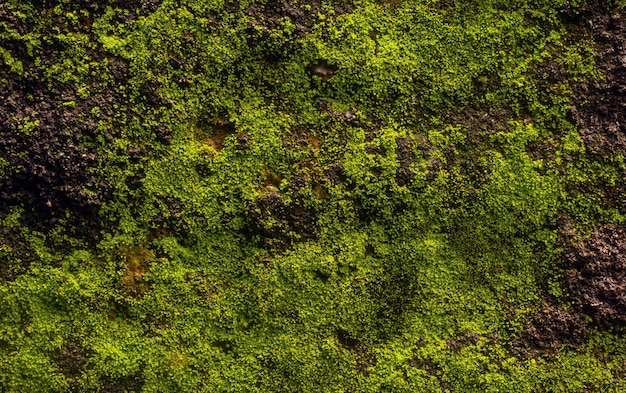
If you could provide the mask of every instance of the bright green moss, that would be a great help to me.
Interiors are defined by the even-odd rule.
[[[560,286],[562,249],[557,240],[557,218],[568,215],[582,234],[601,223],[624,223],[623,208],[597,195],[602,187],[620,187],[625,169],[623,156],[590,157],[569,113],[573,84],[598,77],[590,42],[574,39],[559,15],[566,2],[492,1],[451,2],[418,0],[393,2],[359,1],[344,14],[327,1],[316,8],[315,23],[255,14],[252,2],[162,2],[153,13],[133,17],[134,11],[111,7],[91,13],[60,3],[46,19],[27,3],[6,3],[18,20],[34,20],[34,33],[21,37],[3,21],[0,38],[18,40],[32,57],[42,55],[42,46],[55,45],[56,58],[36,75],[47,83],[67,85],[78,97],[63,104],[73,110],[112,88],[117,101],[87,108],[86,118],[98,122],[88,142],[98,153],[99,166],[91,169],[111,190],[99,212],[108,225],[92,244],[65,227],[67,216],[48,234],[21,228],[19,242],[32,252],[35,262],[21,270],[7,234],[0,234],[0,260],[12,262],[19,277],[0,286],[0,391],[99,391],[120,384],[147,392],[398,392],[607,391],[621,384],[622,339],[619,333],[596,332],[578,349],[563,348],[546,357],[527,358],[515,352],[527,321],[546,295],[566,296]],[[33,65],[0,48],[0,58],[10,74],[35,75]],[[87,360],[75,376],[62,367],[69,347]],[[19,208],[1,222],[6,231],[22,226]],[[545,76],[545,67],[555,64],[561,74],[555,83]],[[22,132],[35,132],[40,125],[25,118]],[[158,135],[160,125],[170,130],[167,141]],[[0,162],[0,175],[14,170]]]

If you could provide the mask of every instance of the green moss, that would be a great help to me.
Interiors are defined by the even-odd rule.
[[[624,223],[624,208],[598,191],[623,189],[624,161],[621,155],[594,156],[588,153],[569,112],[573,86],[599,77],[590,41],[576,39],[560,15],[566,1],[492,1],[450,2],[413,0],[397,2],[293,2],[294,14],[255,2],[162,2],[152,13],[112,7],[84,11],[65,1],[43,15],[31,3],[11,2],[4,7],[19,21],[31,21],[32,32],[23,36],[3,18],[0,38],[23,45],[27,54],[0,48],[4,79],[27,76],[69,94],[62,105],[83,114],[90,133],[75,139],[97,153],[98,166],[90,169],[108,188],[99,215],[105,224],[98,238],[84,241],[64,216],[46,233],[29,229],[18,206],[3,212],[0,257],[15,274],[0,284],[0,391],[100,391],[122,385],[139,391],[214,392],[298,392],[321,391],[389,392],[606,391],[621,385],[622,333],[597,331],[577,349],[562,347],[549,356],[530,358],[519,355],[520,337],[542,298],[566,296],[560,286],[562,249],[558,240],[557,219],[567,215],[581,235],[604,223]],[[87,360],[74,375],[64,368],[70,347]],[[42,128],[33,115],[22,119],[21,132],[33,133]],[[33,262],[22,268],[18,245],[32,253]],[[0,160],[0,176],[16,171]],[[324,78],[314,73],[315,66],[329,68]],[[581,2],[567,2],[576,11]]]

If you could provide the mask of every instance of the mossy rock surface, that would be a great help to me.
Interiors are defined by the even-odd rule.
[[[439,0],[351,1],[22,1],[0,3],[0,392],[587,392],[626,391],[626,302],[623,283],[626,276],[626,4],[622,1]]]

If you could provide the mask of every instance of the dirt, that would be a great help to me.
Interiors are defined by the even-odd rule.
[[[584,314],[579,311],[577,307],[566,308],[555,299],[545,298],[538,309],[534,311],[528,319],[521,336],[514,344],[514,353],[518,356],[527,358],[544,357],[550,357],[557,353],[563,347],[571,349],[580,347],[589,336],[590,328],[586,322]]]
[[[218,152],[223,149],[226,138],[237,133],[237,129],[233,123],[218,120],[208,124],[198,123],[196,126],[196,131],[194,135],[195,139],[201,143],[206,143]]]
[[[309,150],[319,151],[322,143],[314,128],[310,125],[299,125],[292,128],[284,137],[282,143],[283,148],[296,151]]]
[[[272,185],[267,186],[264,193],[255,200],[248,212],[248,218],[251,235],[258,237],[261,245],[274,249],[286,249],[293,243],[317,238],[319,233],[318,222],[318,212],[313,208],[307,205],[305,196],[299,191],[310,186],[310,181],[306,177],[298,176],[290,181],[290,185],[287,193],[291,195],[287,199]]]
[[[59,225],[67,226],[70,236],[95,244],[99,238],[101,231],[110,225],[98,215],[100,205],[111,197],[112,186],[103,181],[95,172],[106,163],[99,152],[114,139],[114,133],[123,128],[124,117],[133,113],[120,114],[120,109],[125,107],[124,99],[117,94],[117,87],[128,82],[128,64],[123,60],[107,55],[105,51],[85,48],[93,62],[107,60],[112,80],[95,73],[83,81],[90,95],[80,94],[76,85],[45,77],[45,69],[65,57],[63,46],[51,41],[46,41],[30,55],[23,41],[9,40],[2,45],[16,59],[22,62],[24,73],[16,73],[0,62],[0,80],[6,81],[0,87],[0,161],[6,162],[4,171],[0,171],[0,218],[6,216],[12,206],[23,206],[22,225],[44,233]],[[67,18],[58,17],[47,19],[45,29],[77,32],[90,35],[93,16],[103,13],[109,5],[130,11],[119,13],[125,18],[134,18],[154,11],[159,3],[155,1],[140,0],[128,2],[116,1],[112,2],[83,0],[62,6],[71,9],[83,10],[80,23],[71,24]],[[0,29],[15,28],[23,35],[38,34],[37,27],[29,24],[29,19],[17,18],[8,5],[0,5]],[[171,106],[156,93],[159,86],[147,84],[141,88],[141,99],[154,108]],[[171,131],[166,125],[159,125],[152,130],[157,142],[167,144],[171,139]],[[60,2],[50,1],[33,4],[43,13],[53,15],[52,9]],[[131,162],[137,163],[147,153],[140,148],[130,148],[127,152]],[[126,183],[132,190],[141,186],[141,175],[128,178]],[[111,125],[110,131],[101,131],[100,122]],[[10,240],[13,249],[23,247]],[[41,65],[36,60],[37,56],[41,58]]]
[[[310,64],[308,68],[311,75],[319,76],[323,81],[328,81],[334,74],[338,70],[338,66],[333,64],[329,64],[326,60],[321,59],[311,64]],[[350,118],[349,114],[346,118]],[[351,116],[354,117],[353,113]]]
[[[461,110],[453,109],[444,123],[462,127],[465,134],[465,139],[463,143],[443,149],[444,161],[430,159],[428,166],[429,171],[428,178],[432,180],[442,168],[448,171],[458,170],[469,179],[475,188],[482,186],[489,178],[490,170],[480,159],[486,151],[492,149],[501,150],[500,146],[492,141],[492,135],[500,131],[509,131],[512,127],[510,122],[514,117],[513,112],[509,109],[502,107],[496,109],[486,110],[479,107],[468,107]],[[426,139],[419,143],[419,148],[426,157],[430,156],[434,149]]]
[[[319,14],[328,14],[321,0],[306,0],[301,2],[270,2],[265,4],[253,3],[245,10],[245,13],[253,18],[254,22],[250,25],[249,29],[253,39],[260,40],[267,39],[272,32],[288,24],[293,26],[293,33],[301,38],[311,31],[313,27],[319,20]],[[333,8],[331,16],[335,17],[352,11],[353,7],[349,2],[338,2],[332,6]]]
[[[586,32],[594,41],[597,54],[597,66],[603,71],[604,75],[600,80],[593,81],[575,86],[572,107],[573,116],[579,127],[579,131],[590,153],[597,155],[626,154],[626,13],[617,11],[607,12],[600,6],[588,10],[590,14],[586,23]]]
[[[27,271],[30,264],[38,260],[37,254],[28,244],[23,234],[19,228],[11,227],[0,227],[0,256],[0,282],[7,281],[11,281],[15,279],[21,274]],[[11,250],[6,252],[3,250]]]
[[[66,209],[74,212],[68,219],[92,236],[96,234],[90,228],[98,228],[97,210],[108,191],[108,186],[93,175],[91,169],[97,166],[98,158],[94,144],[98,134],[97,119],[88,115],[94,107],[99,106],[103,117],[114,114],[112,106],[119,100],[114,93],[107,91],[98,92],[89,85],[94,94],[86,100],[80,98],[74,86],[58,82],[50,83],[43,78],[43,69],[35,64],[34,57],[29,55],[23,42],[15,40],[2,45],[17,59],[22,62],[25,71],[24,75],[17,75],[5,67],[0,67],[0,80],[6,80],[0,91],[0,159],[6,161],[8,170],[0,174],[0,216],[7,214],[9,206],[24,205],[23,224],[44,232],[65,217]],[[0,7],[0,21],[16,28],[24,34],[32,33],[33,27],[18,19],[6,7]],[[41,48],[43,64],[52,64],[58,56],[59,49],[47,44]],[[69,28],[64,21],[59,21],[61,29]],[[53,7],[53,4],[42,3],[40,7]],[[40,12],[49,12],[48,8]]]
[[[141,247],[130,250],[126,250],[122,251],[120,256],[124,265],[124,274],[119,283],[120,288],[122,293],[130,297],[141,297],[148,289],[148,284],[144,277],[149,268],[149,264],[155,257],[152,251]]]
[[[10,206],[23,204],[25,211],[25,223],[33,229],[45,230],[64,218],[66,209],[74,212],[69,221],[93,235],[89,228],[98,222],[96,211],[108,194],[109,186],[98,179],[91,171],[98,165],[98,156],[93,142],[98,133],[96,119],[83,116],[96,106],[106,109],[107,105],[111,106],[118,100],[111,94],[105,93],[96,95],[87,102],[74,106],[68,102],[80,102],[76,92],[71,87],[59,86],[49,90],[42,82],[31,80],[18,81],[14,79],[0,92],[0,157],[7,162],[10,169],[0,177],[0,211],[5,211]]]
[[[622,329],[626,324],[626,228],[622,225],[607,224],[597,227],[589,238],[581,238],[574,231],[574,223],[567,219],[561,219],[558,224],[560,242],[566,250],[564,261],[565,275],[564,286],[569,292],[572,304],[568,323],[562,309],[542,307],[544,325],[554,321],[568,327],[562,335],[576,338],[572,343],[579,344],[583,332],[590,328],[583,328],[582,316],[586,315],[592,319],[588,325],[603,330]],[[603,74],[603,78],[573,85],[572,114],[587,149],[589,160],[626,153],[626,15],[615,10],[609,10],[606,2],[591,2],[572,21],[574,25],[573,34],[583,38],[592,38],[597,55],[596,62]],[[626,207],[624,196],[625,182],[618,182],[614,185],[598,184],[595,191],[604,201],[624,211]],[[550,342],[551,334],[549,330],[540,341]],[[551,339],[555,344],[559,340]]]
[[[54,357],[57,365],[61,372],[69,382],[69,388],[71,392],[79,391],[76,381],[81,375],[88,361],[91,354],[78,343],[73,341],[70,341],[63,347],[58,350]]]
[[[342,163],[334,163],[327,168],[324,172],[324,177],[330,181],[334,185],[347,182],[347,176],[345,172],[345,169]]]
[[[366,376],[369,375],[369,368],[373,366],[375,362],[375,360],[372,355],[368,353],[360,339],[354,337],[351,333],[343,329],[337,329],[336,334],[337,340],[342,347],[352,353],[356,361],[356,367],[359,373]]]
[[[264,53],[264,58],[278,60],[289,54],[293,53],[295,40],[289,38],[290,36],[302,37],[309,33],[320,20],[319,15],[326,15],[333,18],[352,11],[353,7],[349,2],[338,2],[332,6],[333,10],[329,13],[325,8],[321,0],[307,0],[300,2],[269,2],[265,4],[253,3],[245,9],[245,14],[251,18],[246,32],[248,41],[251,47],[256,47]]]
[[[626,226],[609,224],[597,228],[589,238],[581,238],[574,231],[573,223],[568,219],[559,219],[559,243],[566,249],[563,259],[564,275],[563,286],[569,296],[560,300],[549,298],[544,299],[541,305],[528,319],[521,337],[514,345],[516,354],[525,357],[552,357],[563,347],[571,349],[579,347],[585,343],[592,329],[620,331],[626,326]]]
[[[411,163],[415,161],[416,158],[412,150],[412,139],[407,137],[396,139],[396,147],[395,151],[399,166],[396,172],[395,180],[398,185],[403,186],[411,182],[414,178],[415,174],[411,168]]]
[[[117,378],[107,377],[103,378],[100,382],[101,386],[100,392],[113,393],[123,393],[138,392],[142,391],[143,386],[145,382],[142,375],[138,374],[131,375]]]
[[[445,341],[449,349],[456,354],[460,353],[461,350],[466,347],[472,345],[476,345],[480,341],[480,337],[478,334],[471,332],[468,332],[455,336]]]
[[[607,224],[595,230],[589,239],[578,239],[575,245],[569,248],[566,254],[566,283],[569,290],[576,300],[579,308],[593,319],[593,324],[599,328],[610,329],[626,327],[626,226],[620,225]]]

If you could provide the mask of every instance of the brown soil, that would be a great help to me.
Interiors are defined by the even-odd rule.
[[[559,222],[560,242],[566,249],[564,261],[566,271],[564,286],[569,291],[571,307],[566,308],[554,299],[545,299],[540,307],[529,318],[521,337],[515,344],[515,352],[525,357],[552,356],[562,347],[577,348],[585,342],[593,326],[602,329],[622,329],[626,324],[626,227],[617,225],[605,225],[596,229],[589,239],[581,239],[575,234],[572,222],[563,218]],[[597,66],[604,73],[602,78],[573,86],[572,114],[591,157],[626,154],[626,15],[608,8],[607,2],[592,2],[577,13],[562,16],[571,24],[572,35],[580,38],[591,37],[595,45]],[[611,187],[599,187],[597,193],[614,206],[625,207],[623,196],[624,183]],[[562,75],[561,71],[549,67],[545,70],[549,76]],[[530,152],[545,157],[549,151]]]
[[[37,253],[28,246],[23,234],[18,228],[10,227],[0,227],[0,250],[6,247],[11,251],[8,252],[0,251],[0,282],[5,281],[12,281],[27,270],[31,263],[35,262],[38,258]]]
[[[33,212],[36,218],[32,224],[40,228],[63,217],[65,208],[93,217],[88,221],[93,221],[94,208],[100,205],[108,187],[94,176],[89,170],[97,165],[98,158],[95,149],[90,148],[97,133],[96,120],[81,116],[89,106],[95,107],[98,102],[101,108],[116,102],[116,98],[110,94],[98,95],[88,102],[75,106],[63,104],[69,102],[80,102],[76,92],[62,86],[49,90],[40,82],[33,80],[11,81],[5,89],[0,90],[0,157],[6,161],[11,169],[1,177],[0,206],[23,204],[28,212]]]
[[[626,226],[620,225],[605,225],[595,230],[589,239],[581,239],[567,251],[566,256],[567,269],[566,274],[566,283],[571,293],[578,302],[578,306],[586,314],[592,317],[594,325],[608,329],[626,326]]]
[[[525,357],[552,356],[561,348],[576,348],[584,344],[589,336],[592,327],[604,330],[622,330],[626,323],[626,226],[609,224],[601,227],[594,231],[590,238],[580,238],[574,233],[572,222],[562,218],[559,222],[560,236],[560,244],[567,248],[564,259],[565,275],[563,286],[569,291],[570,307],[565,307],[555,299],[545,299],[540,307],[531,315],[520,338],[515,344],[514,352]]]
[[[288,38],[291,36],[302,37],[311,31],[314,25],[320,21],[318,14],[328,14],[320,0],[306,0],[299,2],[269,2],[265,4],[252,3],[244,12],[252,18],[247,30],[249,44],[261,50],[265,58],[277,60],[294,51],[294,40]],[[336,2],[333,6],[333,17],[350,12],[353,8],[349,2]],[[277,32],[281,32],[281,39],[271,35]]]
[[[113,393],[123,393],[138,392],[142,391],[144,383],[143,376],[139,374],[135,374],[118,378],[106,377],[101,380],[101,388],[100,392]]]
[[[79,94],[76,85],[45,78],[45,69],[63,57],[63,45],[46,41],[30,55],[23,41],[10,40],[2,45],[16,59],[22,62],[24,73],[16,73],[0,62],[0,80],[4,81],[0,87],[0,161],[5,161],[7,170],[0,171],[0,217],[4,217],[12,206],[24,206],[22,224],[38,231],[46,232],[61,222],[66,223],[71,236],[91,242],[97,241],[101,230],[108,226],[98,215],[100,205],[110,197],[111,186],[100,179],[95,171],[104,163],[99,151],[115,137],[97,127],[99,122],[110,123],[112,132],[121,128],[124,116],[119,109],[125,106],[123,100],[116,92],[116,86],[125,84],[128,78],[126,61],[108,57],[109,70],[113,80],[109,82],[97,75],[88,77],[84,82],[90,93],[88,97]],[[63,7],[87,10],[91,16],[105,12],[106,7],[111,6],[128,10],[124,17],[133,18],[154,11],[159,3],[153,0],[119,1],[94,1],[82,0]],[[0,4],[0,29],[8,27],[17,29],[22,35],[37,34],[36,27],[19,18],[5,5]],[[86,19],[77,24],[71,24],[63,18],[50,18],[45,29],[65,31],[77,31],[90,35],[91,18],[82,14]],[[141,88],[141,99],[152,107],[168,106],[156,93],[157,86],[147,85]],[[153,131],[157,142],[167,143],[172,136],[168,126],[158,126]],[[145,153],[141,148],[131,148],[127,153],[132,163],[137,163]],[[45,14],[51,14],[58,1],[34,3]],[[104,60],[105,52],[85,48],[94,62]],[[140,175],[128,179],[127,184],[132,190],[140,186]],[[41,66],[34,60],[41,57]]]
[[[89,359],[90,353],[86,350],[77,342],[68,342],[65,346],[59,349],[55,355],[56,363],[62,373],[68,381],[70,393],[79,391],[77,384],[77,380],[81,375]]]
[[[220,120],[217,120],[209,124],[198,123],[196,126],[195,139],[201,143],[206,143],[219,152],[223,149],[226,138],[232,135],[235,135],[237,130],[234,124],[232,123]]]
[[[587,32],[594,40],[597,53],[597,65],[604,72],[604,76],[598,80],[576,86],[574,90],[574,99],[572,105],[572,112],[589,152],[600,155],[626,153],[626,14],[617,11],[607,12],[597,6],[587,21]]]
[[[354,338],[351,333],[343,329],[338,329],[336,332],[336,336],[338,341],[341,346],[352,353],[356,361],[356,367],[358,372],[366,376],[369,374],[368,369],[373,366],[375,361],[371,355],[366,350],[362,342],[358,338]]]
[[[316,239],[318,235],[318,212],[306,203],[307,198],[301,194],[301,190],[310,186],[310,181],[306,177],[298,176],[291,180],[288,192],[291,196],[285,199],[272,184],[267,186],[265,191],[251,206],[248,213],[248,218],[253,236],[258,236],[261,244],[270,248],[285,249],[295,242]]]
[[[280,2],[270,2],[266,4],[252,3],[245,11],[246,14],[253,17],[254,21],[250,26],[249,29],[253,39],[260,40],[267,39],[273,30],[280,29],[286,24],[294,25],[294,32],[297,36],[301,37],[311,31],[313,27],[318,21],[318,15],[328,13],[322,6],[323,1],[317,0],[306,0],[297,3],[288,1]],[[333,6],[334,17],[350,12],[354,8],[347,2],[336,2]]]
[[[585,320],[585,316],[575,308],[566,308],[553,299],[544,299],[539,309],[534,312],[528,320],[520,338],[514,344],[514,352],[519,356],[533,358],[539,356],[550,357],[563,347],[570,348],[577,348],[588,338],[590,329]]]
[[[395,151],[399,166],[396,172],[395,180],[398,185],[403,186],[411,182],[416,175],[410,167],[412,162],[416,160],[415,154],[413,153],[412,146],[412,139],[408,137],[396,139],[396,147]]]
[[[97,134],[97,119],[88,115],[95,106],[101,107],[101,116],[106,117],[113,113],[112,106],[119,99],[111,92],[99,92],[91,86],[92,95],[87,101],[80,98],[74,86],[54,82],[49,84],[42,76],[43,71],[35,65],[33,56],[29,55],[23,42],[15,40],[2,44],[15,58],[23,63],[25,75],[17,75],[5,67],[0,67],[0,80],[7,80],[0,88],[0,159],[6,161],[8,170],[0,174],[0,217],[8,212],[9,206],[23,205],[25,209],[23,220],[26,225],[44,231],[65,216],[65,209],[75,212],[69,219],[76,224],[86,223],[83,228],[86,233],[93,234],[90,229],[98,226],[95,214],[108,190],[107,185],[101,182],[89,170],[97,166],[98,158],[94,145]],[[4,6],[0,6],[0,21],[19,30],[23,34],[32,33],[33,27],[18,19]],[[48,44],[41,48],[43,62],[47,65],[54,63],[60,49]],[[59,20],[59,29],[73,29]],[[42,7],[53,7],[53,5],[43,3]],[[48,8],[41,12],[49,12]]]
[[[461,334],[448,339],[446,341],[448,348],[456,354],[457,354],[464,348],[471,345],[476,345],[480,340],[480,336],[471,332]]]

